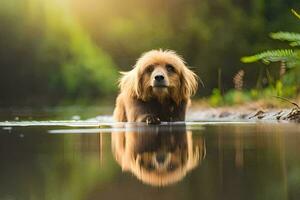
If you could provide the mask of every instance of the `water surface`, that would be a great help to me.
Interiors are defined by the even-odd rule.
[[[114,125],[105,117],[92,120],[86,120],[30,122],[0,122],[0,199],[39,199],[53,200],[62,199],[82,200],[89,199],[144,199],[226,199],[230,200],[239,199],[298,199],[300,195],[300,126],[295,124],[228,122],[192,122],[172,124],[165,123],[159,126],[146,126],[142,124],[122,124]]]

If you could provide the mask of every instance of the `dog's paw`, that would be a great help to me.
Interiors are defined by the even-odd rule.
[[[146,123],[149,124],[154,124],[152,125],[156,124],[160,124],[160,122],[161,122],[159,118],[154,116],[148,116],[146,119]]]

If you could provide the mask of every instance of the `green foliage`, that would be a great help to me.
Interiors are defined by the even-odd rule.
[[[250,93],[245,91],[233,90],[231,90],[227,92],[225,96],[224,94],[224,100],[226,104],[232,105],[236,105],[241,104],[247,102],[251,99]]]
[[[293,9],[291,10],[294,15],[299,19],[300,19],[300,15]]]
[[[228,105],[236,105],[245,103],[250,101],[251,100],[257,100],[257,99],[262,97],[261,95],[261,91],[260,91],[253,89],[249,91],[244,91],[236,90],[234,89],[230,90],[223,95],[221,93],[219,89],[215,88],[215,90],[214,88],[212,94],[209,98],[208,101],[210,105],[215,107],[219,106]]]
[[[293,98],[297,92],[297,86],[295,85],[283,85],[283,81],[277,80],[274,87],[267,87],[263,89],[257,89],[243,90],[241,91],[233,89],[228,91],[222,96],[217,93],[219,92],[213,92],[213,95],[210,96],[209,101],[208,101],[210,105],[216,107],[216,106],[233,105],[244,104],[248,103],[252,101],[256,101],[261,99],[265,102],[268,103],[278,103],[278,100],[274,97],[279,96],[283,96],[289,98]]]
[[[216,73],[219,67],[227,68],[222,73],[222,87],[224,92],[232,87],[232,78],[235,72],[242,68],[238,58],[248,52],[273,46],[274,40],[265,40],[264,36],[273,30],[286,29],[293,26],[293,32],[300,32],[300,27],[287,11],[291,7],[300,8],[300,1],[296,0],[279,0],[272,2],[256,0],[251,1],[219,0],[214,1],[208,0],[195,1],[191,0],[171,0],[161,1],[133,0],[129,2],[116,0],[105,1],[85,0],[0,0],[0,91],[0,105],[13,105],[17,104],[34,105],[38,103],[44,105],[57,103],[62,101],[67,102],[86,102],[90,99],[96,99],[115,96],[117,92],[116,83],[117,71],[125,71],[131,69],[138,57],[147,50],[161,48],[175,50],[184,57],[188,64],[198,74],[205,84],[205,88],[199,89],[199,95],[209,95],[213,88],[218,88],[218,80]],[[247,68],[244,86],[249,88],[256,84],[257,68]],[[288,81],[293,82],[296,77],[291,77]],[[297,41],[287,41],[294,44],[298,45]]]
[[[214,90],[213,88],[212,94],[209,99],[209,101],[210,105],[215,106],[217,106],[222,105],[223,101],[223,98],[220,90],[216,88]]]
[[[242,62],[247,63],[255,62],[261,60],[265,63],[268,64],[271,62],[276,62],[281,61],[286,63],[288,68],[289,67],[300,66],[300,50],[296,49],[297,50],[291,49],[278,49],[276,50],[268,50],[261,53],[256,54],[252,56],[242,57],[241,60]],[[290,46],[295,47],[299,46],[300,44],[300,33],[289,32],[285,32],[279,31],[281,32],[272,33],[271,32],[270,37],[277,40],[288,41]],[[299,17],[298,13],[296,11],[292,10],[293,13],[298,17]]]
[[[261,60],[265,63],[268,64],[271,62],[283,61],[285,62],[294,61],[300,58],[298,54],[298,53],[291,49],[281,49],[277,50],[269,50],[261,53],[246,57],[242,57],[241,61],[245,63],[249,63],[254,62]]]
[[[270,36],[271,38],[279,40],[286,41],[290,42],[290,46],[299,46],[300,44],[300,33],[288,32],[279,32],[275,33],[271,33]]]
[[[276,90],[276,94],[277,92],[276,96],[282,96],[283,94],[283,86],[282,81],[277,81],[276,84],[275,88]]]
[[[287,95],[291,95],[291,92],[294,92],[293,95],[297,94],[297,87],[299,87],[299,80],[297,80],[296,76],[299,76],[300,60],[300,48],[296,48],[300,46],[300,33],[290,32],[285,32],[279,31],[281,32],[271,33],[270,36],[273,39],[290,42],[289,43],[290,46],[294,47],[294,49],[286,49],[268,50],[261,53],[256,54],[252,56],[242,57],[241,60],[242,62],[247,63],[255,62],[260,60],[267,64],[271,62],[275,62],[282,61],[287,68],[295,68],[284,75],[284,79],[276,81],[275,87],[271,87],[271,90],[274,90],[277,96]],[[299,15],[296,11],[292,10],[292,11],[300,20]],[[285,87],[289,87],[289,89],[283,88]],[[285,95],[284,91],[288,91]],[[274,94],[273,91],[270,93]]]
[[[6,51],[0,51],[0,57],[4,57],[7,61],[3,64],[2,73],[0,73],[1,85],[6,85],[9,89],[2,89],[4,98],[1,98],[0,105],[7,97],[19,102],[19,96],[24,101],[31,101],[32,98],[46,102],[54,102],[68,99],[77,100],[81,99],[98,98],[111,95],[117,91],[116,83],[118,75],[116,66],[111,56],[100,47],[93,42],[89,35],[76,20],[72,13],[69,11],[68,1],[60,1],[26,0],[21,5],[13,1],[10,3],[0,3],[1,8],[5,7],[8,10],[2,19],[4,27],[0,32],[1,35],[9,41],[6,47]],[[13,55],[18,59],[9,59]],[[15,16],[15,12],[19,13],[19,16]],[[13,21],[13,24],[9,24],[8,21]],[[5,40],[0,38],[0,42]]]
[[[66,5],[59,7],[61,2],[52,1],[50,2],[42,2],[36,1],[45,7],[45,13],[46,17],[45,24],[47,31],[45,38],[41,47],[41,51],[46,57],[41,56],[43,62],[49,61],[49,55],[55,61],[59,56],[60,60],[56,63],[58,70],[49,76],[53,81],[52,83],[54,88],[63,87],[68,92],[70,96],[79,96],[83,97],[88,96],[97,96],[97,94],[107,95],[115,91],[116,87],[117,72],[116,67],[109,55],[93,43],[88,35],[75,20],[66,6]],[[61,77],[57,80],[57,71]]]

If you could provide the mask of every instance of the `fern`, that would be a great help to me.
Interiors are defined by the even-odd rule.
[[[283,40],[281,41],[286,41],[290,42],[290,45],[293,46],[299,46],[300,44],[300,33],[288,32],[279,32],[275,33],[271,33],[270,36],[272,39]]]
[[[265,63],[267,64],[271,62],[275,62],[280,61],[287,62],[292,61],[299,60],[298,53],[293,50],[289,49],[280,49],[276,50],[268,50],[264,52],[256,54],[251,56],[243,57],[241,59],[242,62],[247,63],[255,62],[261,60]]]
[[[262,61],[267,64],[271,62],[276,62],[280,61],[285,62],[287,67],[289,67],[300,66],[300,50],[296,49],[297,50],[291,49],[279,49],[275,50],[269,50],[250,56],[242,57],[241,60],[242,62],[247,63],[256,62],[261,60]],[[273,39],[275,39],[289,42],[289,46],[296,47],[300,46],[300,33],[288,32],[278,32],[276,33],[271,33],[270,36]],[[292,10],[293,14],[298,18],[300,19],[300,15],[294,10]]]
[[[291,9],[292,13],[299,19],[300,19],[300,14],[299,14],[293,9]]]
[[[300,46],[300,41],[294,41],[296,42],[291,42],[290,45],[294,47]]]

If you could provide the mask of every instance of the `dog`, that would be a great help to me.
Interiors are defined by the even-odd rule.
[[[139,128],[134,131],[124,132],[113,132],[111,138],[112,152],[116,160],[121,167],[123,171],[128,171],[134,174],[141,181],[152,186],[160,186],[158,187],[174,184],[184,178],[187,173],[198,165],[205,157],[206,152],[205,141],[201,136],[197,135],[194,139],[191,131],[188,131],[183,127],[172,130],[172,127],[162,126],[158,127],[152,126],[147,126],[143,129]]]
[[[190,97],[195,94],[198,86],[198,76],[186,66],[183,59],[173,51],[169,50],[151,50],[151,51],[144,53],[137,61],[134,67],[131,71],[122,73],[123,75],[119,82],[120,92],[116,100],[116,104],[114,112],[114,119],[118,122],[146,122],[149,124],[158,124],[162,121],[170,122],[175,121],[185,121],[185,114],[190,101]]]

